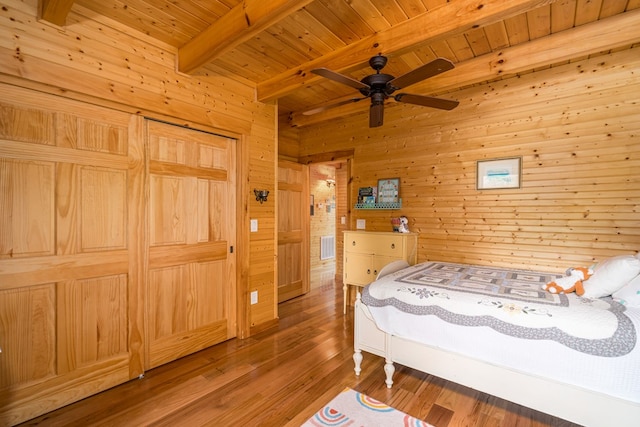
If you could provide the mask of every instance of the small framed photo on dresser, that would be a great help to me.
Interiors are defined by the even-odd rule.
[[[378,203],[399,203],[399,190],[400,178],[387,178],[378,180]]]

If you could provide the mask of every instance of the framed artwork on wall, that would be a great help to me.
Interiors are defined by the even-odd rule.
[[[522,157],[509,158],[486,160],[477,160],[477,172],[476,187],[478,190],[493,189],[498,189],[521,188],[521,171]]]
[[[378,203],[399,203],[399,190],[400,178],[388,178],[378,180],[378,187],[377,191],[378,195]]]

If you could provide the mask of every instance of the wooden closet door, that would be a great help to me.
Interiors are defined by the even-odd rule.
[[[235,222],[235,140],[195,130],[153,121],[147,121],[148,181],[148,247],[147,314],[148,340],[146,365],[147,369],[163,364],[233,337],[236,331],[235,286],[236,268],[234,247],[236,231]]]
[[[278,303],[302,295],[309,291],[310,262],[309,243],[310,230],[309,193],[309,175],[308,166],[288,161],[280,160],[278,166]]]
[[[142,142],[136,138],[136,129],[142,129],[143,121],[132,115],[6,85],[0,85],[0,349],[0,425],[13,425],[136,377],[143,372],[142,335],[142,306],[140,292],[143,263],[142,253],[144,170]]]

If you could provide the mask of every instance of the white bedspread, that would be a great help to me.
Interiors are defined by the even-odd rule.
[[[640,403],[640,350],[637,344],[637,332],[640,328],[640,310],[626,308],[609,298],[594,300],[581,298],[574,294],[556,295],[541,290],[539,286],[557,276],[551,273],[506,270],[447,263],[423,263],[389,275],[365,288],[362,299],[368,307],[380,329],[391,334],[476,358],[488,362],[602,392]]]

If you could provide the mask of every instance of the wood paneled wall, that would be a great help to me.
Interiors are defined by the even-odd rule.
[[[449,112],[402,105],[387,107],[384,127],[367,129],[367,108],[360,114],[327,124],[301,128],[301,156],[354,148],[351,198],[361,186],[376,185],[378,178],[401,177],[401,211],[373,211],[352,210],[350,224],[353,229],[358,218],[366,219],[367,230],[390,230],[389,218],[401,214],[409,217],[411,230],[419,233],[419,261],[439,260],[562,271],[571,266],[589,265],[606,257],[640,251],[640,49],[633,48],[443,95],[461,101],[459,108]],[[517,156],[523,158],[522,189],[476,190],[476,161],[481,160]]]
[[[278,140],[278,157],[294,161],[298,161],[300,149],[299,133],[298,129],[289,125],[286,117],[279,117]]]
[[[275,208],[273,203],[260,205],[253,196],[253,188],[267,188],[274,194],[276,183],[277,128],[276,106],[255,102],[255,88],[228,78],[203,75],[189,76],[175,72],[175,48],[123,27],[107,18],[96,16],[75,2],[65,27],[59,27],[37,20],[37,1],[5,0],[0,18],[0,81],[56,94],[129,112],[148,116],[178,124],[202,127],[238,139],[239,175],[239,253],[239,310],[247,314],[239,320],[240,335],[249,335],[251,327],[272,323],[278,317],[275,302]],[[261,288],[261,300],[251,307],[248,302],[250,288]],[[259,218],[261,227],[258,233],[249,234],[249,218]]]

